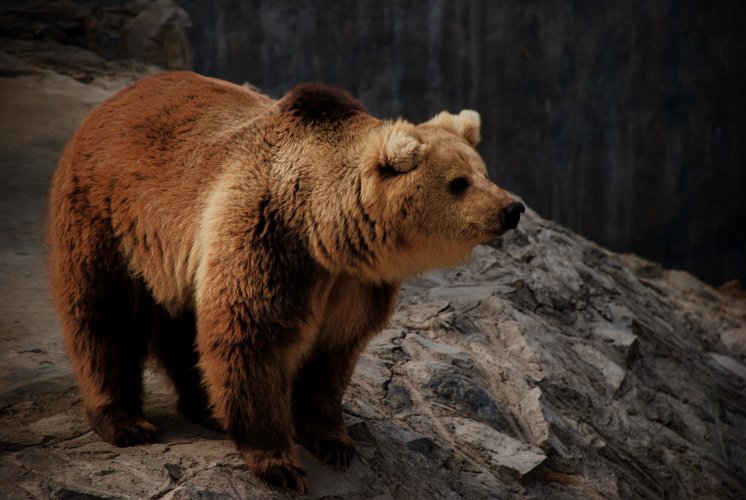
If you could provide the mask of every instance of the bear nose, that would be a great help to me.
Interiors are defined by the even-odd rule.
[[[519,222],[520,218],[520,214],[525,212],[525,208],[523,204],[519,202],[512,202],[503,209],[504,223],[504,229],[512,229],[516,228]]]

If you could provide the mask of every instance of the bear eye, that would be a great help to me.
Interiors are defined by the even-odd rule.
[[[450,182],[449,187],[450,192],[454,195],[461,195],[466,191],[469,186],[469,182],[467,178],[463,177],[459,177],[454,179]]]

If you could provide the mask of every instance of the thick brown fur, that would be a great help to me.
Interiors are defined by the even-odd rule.
[[[83,396],[87,421],[104,440],[120,446],[153,440],[156,434],[142,410],[142,368],[148,352],[158,359],[174,382],[180,411],[189,419],[226,430],[254,472],[270,482],[306,492],[309,484],[294,448],[294,440],[337,467],[346,467],[355,449],[342,421],[341,400],[357,360],[370,338],[382,329],[391,315],[402,279],[430,268],[465,261],[474,245],[516,226],[515,200],[487,180],[486,169],[474,146],[479,139],[479,116],[474,112],[442,113],[423,125],[376,120],[348,92],[320,85],[301,85],[276,102],[238,86],[189,73],[170,73],[146,79],[118,93],[92,112],[66,147],[53,180],[49,218],[51,287],[64,325],[66,347]]]

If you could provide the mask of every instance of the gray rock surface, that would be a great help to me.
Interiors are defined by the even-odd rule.
[[[302,452],[312,489],[307,499],[512,498],[746,498],[746,297],[736,284],[719,292],[682,271],[669,271],[636,256],[614,254],[529,210],[516,231],[476,248],[468,266],[434,272],[406,282],[391,324],[369,346],[354,375],[344,402],[348,428],[359,451],[346,472],[335,471]],[[100,441],[84,424],[80,398],[62,348],[60,328],[47,301],[41,234],[49,180],[65,141],[92,107],[136,76],[95,76],[90,85],[5,55],[0,58],[0,247],[0,498],[166,498],[286,498],[257,480],[223,436],[184,421],[174,410],[174,397],[158,372],[146,371],[146,413],[159,430],[157,444],[118,449]]]

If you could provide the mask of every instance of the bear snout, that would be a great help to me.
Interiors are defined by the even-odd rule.
[[[504,223],[503,224],[504,229],[507,230],[515,229],[520,221],[520,217],[521,213],[525,213],[525,208],[523,204],[519,202],[512,202],[503,209],[502,211]]]

